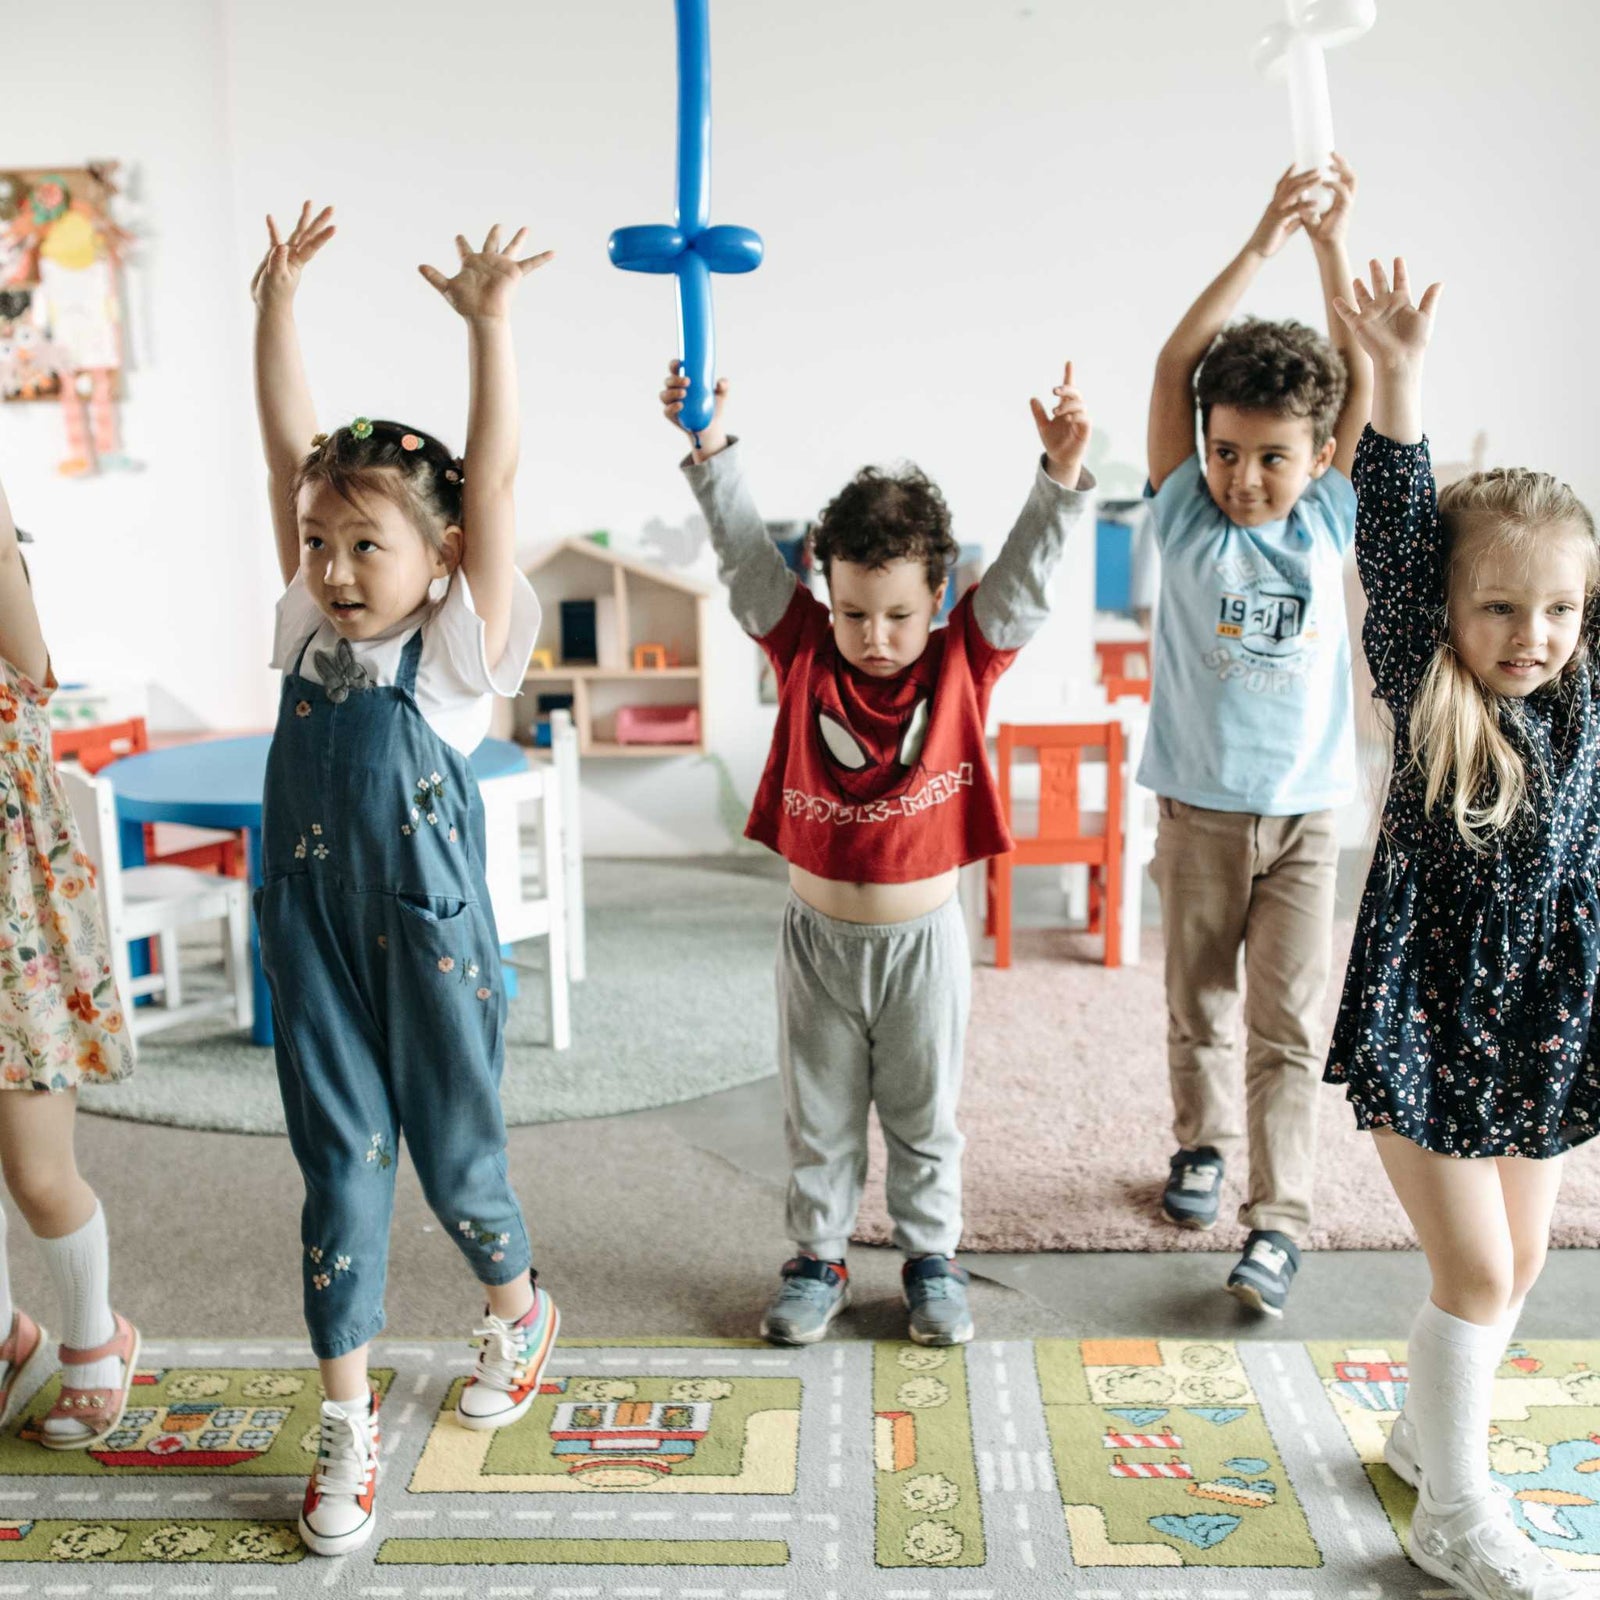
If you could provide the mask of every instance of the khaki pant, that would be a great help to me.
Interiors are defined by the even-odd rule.
[[[1248,1197],[1238,1220],[1250,1229],[1275,1229],[1298,1241],[1309,1227],[1315,1160],[1315,1129],[1325,1042],[1319,1016],[1329,973],[1338,847],[1331,811],[1283,818],[1207,810],[1162,797],[1152,874],[1160,890],[1164,925],[1169,1067],[1177,1145],[1189,1150],[1209,1145],[1231,1159],[1241,1141],[1236,1091],[1235,1015],[1239,996],[1241,945],[1244,953],[1245,1093],[1249,1164]]]

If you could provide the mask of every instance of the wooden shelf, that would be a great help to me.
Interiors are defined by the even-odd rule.
[[[622,758],[667,757],[683,755],[702,755],[706,752],[701,744],[679,744],[659,743],[623,744],[595,741],[580,752],[582,758]]]
[[[699,679],[702,670],[697,666],[656,669],[615,669],[592,666],[574,666],[554,669],[532,668],[525,675],[524,682],[619,680],[682,680]]]

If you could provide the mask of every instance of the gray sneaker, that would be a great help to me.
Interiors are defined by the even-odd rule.
[[[1414,1564],[1470,1600],[1586,1600],[1586,1580],[1557,1566],[1548,1554],[1517,1529],[1509,1500],[1493,1495],[1448,1511],[1430,1511],[1421,1498],[1412,1516],[1410,1554]]]
[[[843,1264],[825,1261],[804,1254],[787,1262],[782,1270],[782,1286],[762,1317],[760,1336],[779,1345],[806,1345],[823,1339],[836,1315],[850,1302],[848,1272]]]
[[[969,1342],[975,1335],[966,1290],[971,1277],[952,1259],[938,1254],[906,1260],[902,1270],[904,1298],[909,1309],[909,1331],[911,1339],[920,1345],[947,1346]]]
[[[1179,1149],[1170,1159],[1168,1179],[1162,1194],[1162,1209],[1167,1219],[1182,1227],[1200,1230],[1210,1230],[1217,1220],[1225,1163],[1218,1151],[1209,1145],[1192,1150]]]

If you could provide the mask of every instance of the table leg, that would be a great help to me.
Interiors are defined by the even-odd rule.
[[[271,1048],[275,1039],[270,993],[264,974],[261,958],[258,922],[252,909],[250,920],[250,954],[254,1002],[253,1043]],[[253,890],[260,887],[263,880],[262,841],[260,829],[245,829],[248,857],[249,880]]]
[[[118,826],[121,864],[125,868],[141,866],[146,863],[145,832],[143,823],[119,820]],[[129,955],[131,975],[137,977],[147,976],[152,970],[152,956],[153,940],[145,939],[130,942]],[[153,1003],[151,996],[144,996],[136,1003],[146,1005]]]

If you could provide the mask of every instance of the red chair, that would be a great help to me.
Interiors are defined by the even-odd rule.
[[[1109,701],[1132,696],[1149,702],[1151,696],[1150,645],[1147,639],[1095,641],[1095,647],[1101,681]]]
[[[1000,725],[998,743],[999,794],[1016,843],[1013,851],[988,862],[988,930],[995,938],[995,967],[1004,968],[1011,964],[1012,872],[1016,865],[1087,864],[1090,868],[1090,931],[1103,933],[1107,968],[1121,965],[1121,919],[1125,735],[1120,722],[1078,725]],[[1012,792],[1013,759],[1018,750],[1036,750],[1040,772],[1037,832],[1018,838]],[[1088,835],[1083,830],[1079,777],[1085,751],[1103,750],[1107,773],[1104,832]]]
[[[74,760],[92,776],[120,757],[147,751],[150,747],[144,718],[134,718],[126,721],[53,731],[51,748],[55,761]],[[144,831],[146,864],[186,866],[235,878],[248,877],[248,861],[242,835],[182,828],[181,834],[198,836],[202,842],[162,854],[156,848],[156,824],[147,824]]]

